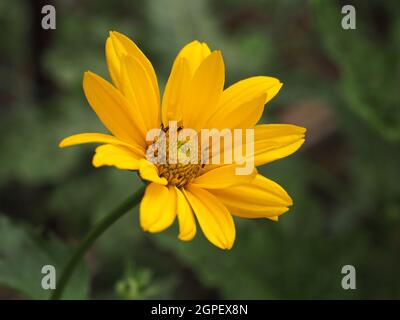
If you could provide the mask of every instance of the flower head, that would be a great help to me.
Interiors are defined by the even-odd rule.
[[[114,166],[121,169],[138,171],[142,179],[149,182],[140,206],[140,222],[143,229],[150,232],[159,232],[169,227],[178,217],[179,227],[179,239],[187,241],[196,235],[196,219],[208,241],[223,249],[231,249],[235,239],[235,228],[233,216],[249,218],[268,218],[276,221],[292,204],[292,200],[281,186],[257,173],[256,167],[287,156],[296,151],[304,142],[305,129],[294,125],[277,124],[257,125],[265,106],[278,92],[283,85],[276,78],[261,76],[252,77],[238,82],[224,89],[224,62],[220,51],[211,52],[207,44],[196,41],[191,42],[181,50],[175,60],[161,100],[156,75],[152,64],[134,42],[118,32],[110,32],[106,45],[106,57],[113,85],[92,72],[85,72],[83,82],[84,91],[88,102],[111,135],[99,133],[83,133],[67,137],[60,144],[60,148],[85,143],[100,143],[93,158],[93,166]],[[238,170],[250,157],[252,166],[246,174],[238,174]],[[207,137],[199,139],[197,133],[205,129],[215,131]],[[219,145],[219,136],[222,131],[226,134],[223,145]],[[198,141],[207,142],[205,146]],[[216,133],[218,139],[213,139]]]

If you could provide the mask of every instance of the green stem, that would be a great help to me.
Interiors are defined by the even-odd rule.
[[[120,205],[99,221],[94,226],[80,243],[64,268],[58,281],[57,280],[56,288],[50,298],[52,300],[56,300],[60,299],[66,286],[68,283],[76,267],[86,252],[92,245],[96,239],[116,221],[139,203],[144,193],[145,186],[143,186]]]

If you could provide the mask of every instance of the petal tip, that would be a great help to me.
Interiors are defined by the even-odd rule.
[[[178,235],[178,239],[181,241],[188,242],[192,240],[193,238],[192,236],[184,235]]]
[[[63,148],[67,147],[67,146],[66,142],[67,138],[65,138],[61,140],[58,145],[59,148]]]
[[[222,58],[222,54],[221,50],[214,50],[212,53],[216,55],[218,58]]]
[[[112,38],[117,38],[119,34],[119,32],[112,30],[109,32],[109,36]]]
[[[231,243],[226,243],[222,246],[224,247],[219,247],[223,250],[230,251],[233,247],[234,243],[234,239]]]
[[[89,70],[86,70],[83,74],[83,79],[84,83],[87,79],[91,78],[94,78],[95,76],[95,74]]]

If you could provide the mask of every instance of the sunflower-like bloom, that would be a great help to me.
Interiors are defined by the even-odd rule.
[[[127,37],[117,32],[110,32],[106,45],[106,57],[112,84],[90,71],[84,73],[83,88],[89,104],[111,134],[93,133],[83,133],[67,137],[60,144],[60,148],[85,143],[99,143],[92,161],[95,167],[114,166],[121,169],[138,171],[142,179],[149,182],[140,206],[140,224],[145,231],[159,232],[171,226],[177,217],[179,225],[179,239],[189,241],[196,235],[196,219],[208,241],[222,249],[230,249],[233,245],[236,234],[233,216],[249,218],[265,218],[276,220],[292,206],[292,200],[282,187],[253,170],[252,174],[236,175],[234,164],[221,165],[209,164],[158,164],[147,160],[146,153],[150,145],[146,138],[149,129],[160,128],[168,134],[168,121],[176,121],[180,128],[189,128],[199,131],[203,128],[249,128],[254,129],[254,149],[252,154],[255,167],[290,155],[303,144],[306,129],[298,126],[283,124],[256,125],[263,113],[264,105],[276,95],[283,85],[278,79],[264,76],[256,76],[238,82],[224,89],[224,62],[220,51],[211,51],[205,43],[194,41],[186,45],[176,57],[161,101],[157,78],[152,64],[136,44]]]

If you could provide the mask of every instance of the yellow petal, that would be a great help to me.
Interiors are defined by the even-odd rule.
[[[185,58],[177,58],[174,63],[168,80],[165,89],[163,97],[162,108],[162,116],[164,127],[168,127],[168,121],[170,120],[179,122],[178,121],[182,120],[185,97],[185,95],[187,92],[187,87],[190,81],[191,77],[191,72],[189,66],[188,60]]]
[[[266,92],[265,103],[269,102],[279,91],[283,84],[277,79],[272,77],[260,76],[255,76],[240,81],[235,83],[226,89],[223,93],[220,104],[220,108],[224,109],[237,108],[241,104],[254,98]]]
[[[208,171],[198,177],[191,182],[197,187],[209,189],[213,189],[228,188],[237,185],[251,182],[255,177],[258,172],[254,169],[250,175],[237,175],[236,171],[237,165],[225,165]]]
[[[256,125],[256,124],[262,116],[264,105],[274,97],[279,91],[283,84],[276,78],[262,76],[258,76],[242,80],[230,86],[223,92],[216,112],[210,120],[209,127],[216,128],[251,128]]]
[[[254,159],[255,167],[287,156],[298,150],[305,140],[304,138],[306,130],[305,128],[293,125],[281,124],[271,124],[267,125],[256,125],[254,134],[255,138],[254,147]]]
[[[84,92],[89,103],[102,122],[111,132],[115,136],[119,139],[130,144],[145,147],[145,138],[139,130],[134,118],[131,115],[131,111],[128,103],[121,93],[109,83],[94,73],[89,72],[85,72],[83,83]]]
[[[224,83],[224,63],[220,51],[214,51],[201,63],[189,84],[185,100],[183,114],[183,126],[197,131],[204,127],[210,117],[215,111],[223,89]]]
[[[141,158],[145,156],[142,147],[132,145],[122,141],[110,135],[98,133],[81,133],[64,138],[60,143],[59,146],[61,148],[79,144],[92,143],[101,143],[117,145],[123,146],[131,150],[137,157]]]
[[[247,100],[240,101],[240,104],[233,104],[228,108],[223,109],[219,106],[217,111],[211,118],[207,123],[207,127],[220,129],[227,128],[253,128],[262,116],[264,109],[266,93],[262,93],[257,96],[252,97]]]
[[[262,218],[266,218],[270,219],[274,221],[278,221],[278,217],[288,211],[290,209],[287,207],[265,207],[267,206],[259,207],[254,206],[253,210],[249,209],[245,209],[236,207],[232,207],[226,204],[225,205],[231,214],[238,217],[245,218],[253,219]]]
[[[197,41],[193,41],[181,49],[175,60],[163,95],[162,118],[164,126],[168,127],[168,120],[179,121],[183,119],[183,111],[188,85],[193,76],[202,62],[211,52],[207,44]]]
[[[108,144],[106,144],[96,148],[96,152],[93,158],[92,162],[93,166],[97,167],[104,166],[114,166],[120,169],[131,170],[137,170],[139,167],[139,158],[130,150],[126,147]]]
[[[185,58],[188,62],[189,69],[191,73],[192,77],[200,65],[204,60],[206,58],[210,55],[211,51],[206,43],[202,43],[198,41],[192,41],[192,42],[183,47],[177,56],[176,61],[180,58]]]
[[[194,211],[200,226],[204,234],[209,241],[221,249],[231,249],[235,239],[235,234],[236,234],[234,222],[232,217],[225,206],[214,196],[209,192],[203,189],[196,187],[193,185],[189,185],[184,192]]]
[[[141,62],[136,58],[132,56],[127,56],[122,60],[121,71],[122,86],[121,90],[133,109],[133,113],[142,125],[142,130],[144,130],[143,136],[146,136],[148,130],[155,128],[159,128],[160,124],[160,113],[159,98],[152,85],[151,80]]]
[[[297,151],[304,142],[306,129],[295,125],[281,124],[270,124],[266,125],[257,125],[254,129],[254,144],[253,146],[254,152],[250,153],[248,148],[248,144],[253,142],[247,141],[244,130],[242,133],[242,157],[247,158],[253,157],[254,162],[254,166],[259,166],[287,156]],[[221,155],[225,152],[232,153],[231,147],[224,150],[224,146],[221,144],[219,151]],[[220,165],[214,164],[208,164],[203,168],[206,172]],[[234,159],[236,162],[242,159]],[[217,148],[214,153],[218,152]],[[232,147],[236,147],[236,143]],[[210,154],[210,158],[214,154]]]
[[[106,42],[106,56],[107,62],[109,69],[110,75],[115,85],[119,88],[121,88],[122,82],[120,78],[121,61],[126,55],[130,55],[138,59],[146,71],[150,79],[153,88],[157,95],[159,95],[159,91],[158,87],[157,78],[153,67],[151,63],[141,50],[138,47],[134,42],[124,35],[113,30],[110,35]]]
[[[164,178],[159,177],[158,170],[156,166],[152,163],[145,159],[141,159],[140,162],[140,167],[139,172],[142,179],[163,185],[167,185],[167,180]]]
[[[192,210],[183,193],[177,188],[175,188],[176,193],[177,197],[177,215],[179,223],[179,239],[184,241],[188,241],[192,240],[196,233],[196,225],[194,215]]]
[[[114,47],[113,41],[112,41],[111,37],[108,37],[106,41],[105,49],[106,55],[106,59],[110,76],[112,80],[112,81],[117,88],[121,88],[120,71],[120,59]]]
[[[285,190],[276,183],[258,174],[252,182],[225,189],[211,190],[209,191],[220,200],[229,210],[234,215],[247,218],[274,218],[282,214],[288,210],[288,206],[292,206],[292,200]]]
[[[150,183],[147,187],[140,206],[140,223],[144,231],[155,232],[160,232],[171,226],[175,219],[176,215],[176,195],[175,188],[170,186],[170,187],[163,186],[155,183]]]

